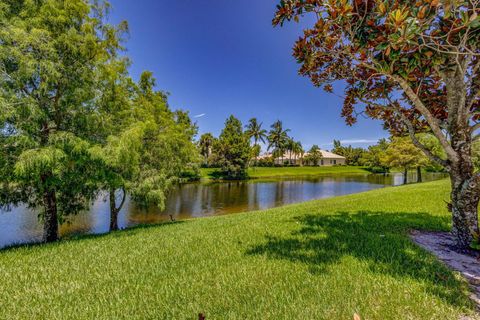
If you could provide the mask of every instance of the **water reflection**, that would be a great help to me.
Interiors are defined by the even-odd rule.
[[[177,220],[182,219],[219,215],[265,209],[287,204],[366,191],[387,186],[399,185],[404,181],[401,173],[391,175],[359,175],[335,177],[314,177],[290,179],[261,180],[254,180],[246,182],[223,182],[203,184],[199,183],[183,185],[172,191],[167,200],[166,208],[163,212],[153,207],[146,210],[139,209],[131,202],[127,200],[119,216],[119,225],[121,229],[141,224],[156,223],[170,220],[170,216]],[[42,236],[42,227],[38,221],[37,214],[23,207],[18,207],[9,212],[0,212],[0,247],[18,243],[32,242],[39,241]],[[109,222],[109,205],[102,196],[92,206],[91,211],[69,218],[69,222],[62,225],[60,232],[62,236],[84,233],[103,233],[108,232]],[[444,178],[443,174],[424,174],[424,181]],[[415,173],[409,176],[409,181],[416,181]]]

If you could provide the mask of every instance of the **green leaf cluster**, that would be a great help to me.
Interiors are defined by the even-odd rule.
[[[217,157],[216,161],[220,167],[220,176],[225,179],[245,179],[248,175],[247,171],[252,152],[249,139],[249,135],[243,131],[242,122],[232,115],[225,121],[225,126],[214,146],[214,153]]]

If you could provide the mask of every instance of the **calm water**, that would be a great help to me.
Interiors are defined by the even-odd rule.
[[[403,182],[402,174],[394,174],[386,176],[372,174],[335,177],[324,177],[268,180],[254,180],[246,182],[224,182],[204,184],[200,183],[188,184],[179,187],[170,193],[167,201],[166,208],[163,212],[155,208],[144,210],[139,209],[132,203],[127,200],[119,216],[119,228],[126,228],[140,224],[161,222],[170,220],[170,215],[177,219],[193,218],[227,214],[270,208],[286,204],[361,192],[384,187],[398,185]],[[22,207],[18,207],[9,212],[0,212],[0,247],[20,243],[40,241],[42,237],[42,227],[37,218],[37,213]],[[69,218],[68,222],[61,226],[61,232],[62,236],[85,233],[103,233],[108,232],[109,222],[109,204],[101,197],[92,206],[91,211]],[[443,174],[424,174],[424,181],[439,179],[445,177]],[[416,178],[413,173],[408,179],[414,182]]]

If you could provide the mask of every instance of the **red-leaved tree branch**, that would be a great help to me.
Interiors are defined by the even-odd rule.
[[[394,135],[409,135],[416,146],[430,158],[443,166],[450,174],[452,183],[451,208],[453,215],[453,230],[459,246],[466,247],[480,238],[477,212],[480,190],[480,174],[475,172],[472,161],[472,145],[480,136],[480,51],[479,47],[480,33],[480,1],[434,0],[403,1],[395,0],[281,0],[273,21],[276,26],[291,20],[297,21],[306,14],[314,14],[317,23],[305,30],[294,46],[293,54],[300,66],[299,73],[310,78],[314,85],[332,93],[334,82],[341,81],[345,84],[342,114],[348,125],[355,124],[359,113],[383,121],[385,126]],[[429,132],[437,138],[444,152],[444,157],[437,155],[417,138],[418,133]]]

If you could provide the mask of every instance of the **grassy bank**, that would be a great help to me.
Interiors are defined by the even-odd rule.
[[[263,178],[280,177],[311,176],[352,174],[364,174],[369,173],[363,167],[347,166],[332,166],[330,167],[326,166],[324,167],[263,167],[249,168],[248,173],[251,178]],[[209,179],[215,171],[217,169],[211,168],[201,168],[201,177],[204,179]]]
[[[467,286],[431,256],[413,244],[406,235],[409,229],[449,230],[449,217],[443,201],[448,199],[448,182],[438,182],[383,189],[365,193],[293,205],[265,211],[193,220],[144,228],[42,246],[11,249],[0,252],[0,273],[2,277],[0,288],[0,319],[58,318],[71,319],[194,319],[199,312],[204,312],[208,319],[351,319],[355,311],[365,319],[458,319],[460,315],[472,313],[472,307],[467,297]]]

